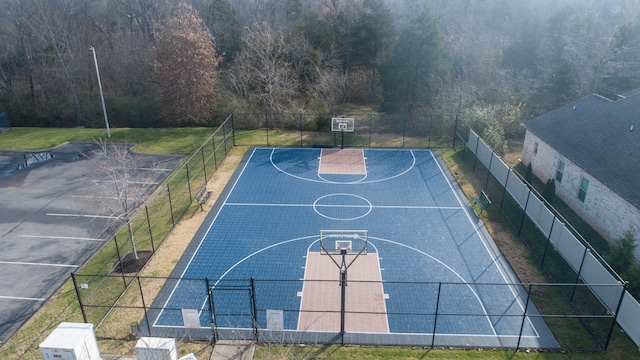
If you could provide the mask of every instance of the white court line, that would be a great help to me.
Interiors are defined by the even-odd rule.
[[[105,241],[104,239],[92,238],[74,237],[54,236],[31,235],[18,235],[18,237],[29,238],[43,238],[50,239],[71,240],[92,241]]]
[[[20,262],[0,261],[0,264],[13,265],[19,265],[40,266],[61,267],[66,267],[77,268],[80,266],[76,265],[57,264],[45,263]]]
[[[315,207],[338,208],[378,208],[401,209],[431,209],[458,210],[463,208],[461,207],[456,207],[430,206],[416,206],[376,205],[371,206],[367,205],[345,205],[337,204],[333,205],[329,204],[315,204],[317,205],[309,204],[288,204],[258,203],[227,203],[224,205],[237,206],[254,206],[277,207]]]
[[[43,298],[39,298],[21,297],[4,296],[0,296],[0,299],[13,300],[17,300],[36,301],[44,301],[47,299]]]
[[[55,213],[46,213],[47,216],[69,217],[75,217],[96,218],[117,219],[121,218],[118,216],[96,215],[75,214]]]

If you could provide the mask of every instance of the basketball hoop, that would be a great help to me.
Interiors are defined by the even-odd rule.
[[[344,132],[354,132],[355,128],[355,118],[337,117],[332,118],[331,129],[332,132],[341,132],[341,149],[345,148],[344,147]],[[335,144],[335,136],[334,138],[334,146]]]

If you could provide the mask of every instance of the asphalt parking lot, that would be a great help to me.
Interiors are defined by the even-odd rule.
[[[110,199],[108,179],[96,162],[88,159],[102,156],[94,143],[70,143],[47,151],[39,152],[0,151],[0,345],[7,341],[45,302],[70,276],[73,272],[93,255],[109,238],[118,221],[119,214],[104,204],[116,199]],[[180,163],[182,156],[133,154],[136,164],[130,184],[144,189],[135,201],[140,204]]]

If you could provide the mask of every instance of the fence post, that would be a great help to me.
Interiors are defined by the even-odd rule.
[[[257,307],[255,289],[255,280],[252,276],[250,279],[250,290],[251,294],[252,310],[252,321],[254,328],[254,340],[258,340],[258,330],[259,326],[257,316]]]
[[[230,115],[230,120],[232,136],[232,143],[234,147],[236,145],[235,138],[235,133],[234,116],[232,112]],[[224,122],[222,127],[224,128]],[[225,122],[226,124],[226,121]]]
[[[207,174],[206,163],[204,153],[204,147],[202,147],[201,150],[202,160],[203,164],[204,178],[204,184],[206,187],[207,180],[208,182]]]
[[[523,227],[526,216],[527,216],[526,211],[530,197],[532,193],[531,189],[529,189],[527,199],[523,208],[523,214],[520,223],[518,231],[518,235],[521,235],[522,231],[522,227]]]
[[[429,128],[427,137],[428,147],[431,147],[431,143],[433,127],[433,114],[430,114],[429,124]]]
[[[604,350],[606,351],[608,347],[614,328],[617,321],[617,317],[619,313],[620,309],[621,306],[627,290],[628,284],[629,283],[625,281],[623,284],[623,288],[621,294],[615,313],[607,338],[607,339],[604,346]]]
[[[186,174],[187,178],[188,192],[189,194],[190,202],[190,204],[193,200],[191,192],[190,177],[189,172],[188,163],[189,162],[185,163]]]
[[[222,127],[223,133],[223,142],[225,150],[225,157],[227,153],[227,143],[225,127],[224,126]]]
[[[217,153],[215,145],[215,132],[214,134],[211,139],[212,139],[213,154],[214,160],[214,170],[217,170],[217,160],[216,153]],[[235,142],[235,137],[234,139],[234,144]]]
[[[484,189],[486,190],[488,187],[489,180],[491,175],[491,168],[494,156],[496,155],[494,151],[492,149],[492,151],[489,164],[487,168],[487,176]]]
[[[476,164],[478,157],[478,148],[481,140],[480,137],[478,137],[475,150],[474,153],[474,160],[472,168],[472,173],[475,173]]]
[[[121,270],[121,275],[122,277],[125,290],[126,290],[127,285],[126,283],[124,267],[123,268],[122,259],[119,250],[119,248],[116,235],[113,238],[114,240],[116,251],[118,258],[118,262],[120,266]]]
[[[75,275],[72,271],[71,276],[74,287],[79,304],[83,320],[84,323],[88,323],[84,308],[78,288],[76,280]]]
[[[303,129],[302,120],[303,116],[301,112],[299,115],[299,122],[300,140],[300,147],[303,147]]]
[[[456,145],[457,131],[458,122],[459,118],[457,113],[455,116],[455,118],[454,127],[452,143],[452,146],[455,152],[456,149]]]
[[[530,282],[527,294],[527,300],[525,304],[525,306],[523,310],[523,315],[517,344],[516,349],[516,351],[518,351],[522,336],[522,334],[524,326],[526,320],[526,316],[530,299],[532,289],[532,285]]]
[[[544,269],[544,264],[547,253],[551,235],[553,231],[557,218],[554,214],[554,216],[551,227],[549,233],[549,234],[547,237],[547,243],[546,243],[544,252],[542,258],[540,262],[541,268]]]
[[[148,229],[150,237],[150,240],[152,248],[152,252],[155,253],[155,249],[152,231],[152,227],[151,227],[149,214],[148,209],[148,207],[145,203],[145,211],[148,225]]]
[[[407,121],[407,117],[411,115],[410,114],[404,117],[403,126],[403,131],[402,144],[402,148],[406,147],[405,146],[406,129]]]
[[[511,172],[511,170],[508,170],[507,176],[505,181],[504,190],[502,196],[502,197],[499,208],[501,212],[503,207],[504,201],[508,192],[507,189],[507,187],[509,180]]]
[[[269,114],[265,113],[265,120],[266,138],[266,145],[269,146],[269,128],[268,119],[268,115]]]
[[[212,333],[214,342],[216,342],[218,338],[217,333],[216,319],[214,311],[213,296],[213,291],[211,287],[209,278],[207,277],[206,276],[205,281],[207,288],[207,294],[209,303],[210,317]]]
[[[578,280],[579,282],[581,272],[587,255],[590,251],[589,247],[585,247],[585,250],[578,270],[577,271],[576,280],[574,281],[574,285],[570,299],[570,302],[573,302],[573,300],[578,284]]]
[[[370,149],[371,145],[372,129],[372,115],[369,115],[369,133],[368,146]]]
[[[438,282],[438,288],[437,295],[435,312],[434,317],[434,323],[433,327],[432,336],[431,348],[433,348],[435,343],[436,329],[437,325],[437,321],[439,309],[439,303],[441,291],[441,288],[442,282]]]
[[[168,183],[167,185],[168,199],[169,201],[170,211],[172,223],[172,228],[175,227],[175,222],[173,213],[171,196],[170,187]]]
[[[144,299],[143,291],[140,279],[140,276],[136,276],[139,287],[143,309],[145,322],[146,324],[149,336],[151,336],[152,335],[150,326],[148,316],[146,305]]]

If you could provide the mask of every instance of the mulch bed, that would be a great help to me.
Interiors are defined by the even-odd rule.
[[[133,253],[129,253],[124,256],[121,260],[122,266],[116,260],[114,267],[116,271],[122,271],[127,274],[139,272],[149,260],[153,253],[152,251],[137,251],[138,259],[134,257]]]

